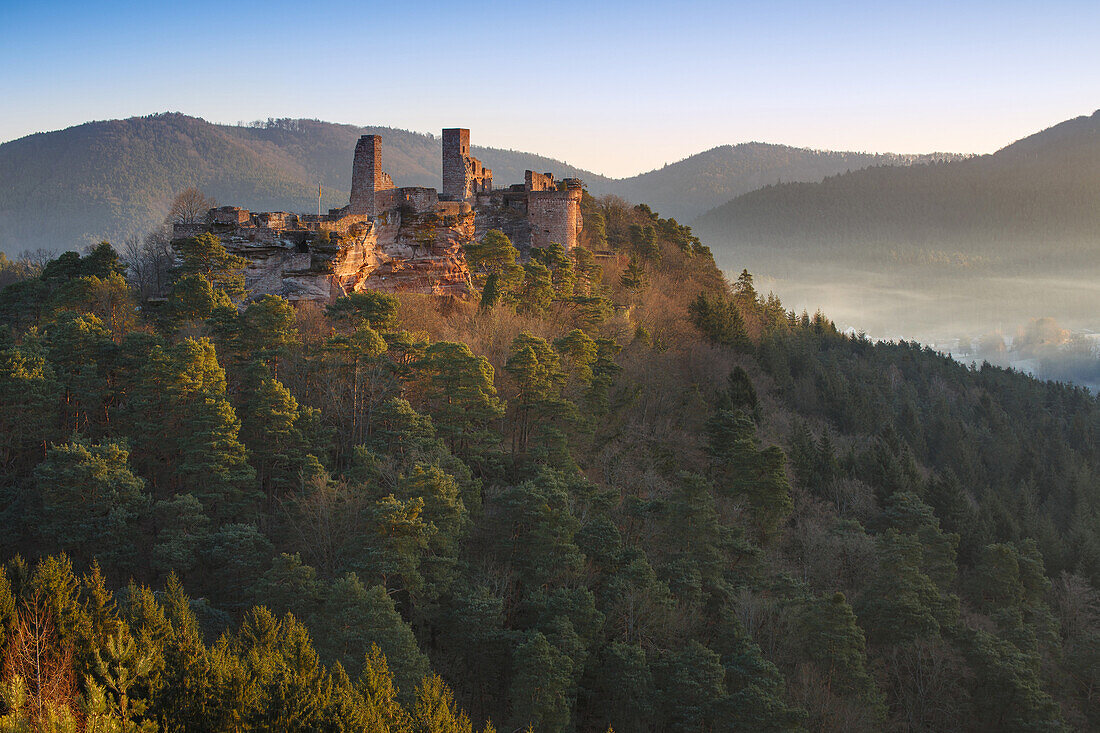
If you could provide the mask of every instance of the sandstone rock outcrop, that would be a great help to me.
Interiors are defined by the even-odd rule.
[[[504,230],[521,249],[557,243],[571,250],[581,230],[581,182],[568,178],[559,189],[550,175],[527,172],[525,183],[493,191],[491,171],[469,155],[469,130],[449,129],[444,131],[443,161],[445,194],[441,197],[435,189],[414,187],[396,188],[382,167],[382,149],[380,137],[366,134],[358,140],[353,166],[350,205],[318,215],[271,212],[254,213],[232,205],[211,209],[201,224],[176,224],[173,237],[181,239],[207,232],[215,234],[229,251],[249,259],[245,284],[254,295],[275,294],[293,301],[307,300],[328,301],[349,293],[366,290],[464,296],[472,290],[463,248],[492,227]]]

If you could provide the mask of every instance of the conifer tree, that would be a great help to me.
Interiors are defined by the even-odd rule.
[[[569,699],[568,695],[572,674],[571,662],[564,653],[549,643],[544,635],[536,631],[532,633],[515,650],[513,664],[515,671],[509,695],[512,703],[512,719],[516,728],[530,727],[550,733],[560,733],[565,730],[569,720]]]
[[[222,291],[234,302],[240,302],[246,295],[244,271],[248,265],[248,260],[228,252],[217,237],[210,233],[203,233],[196,237],[177,241],[173,243],[179,255],[179,263],[176,275],[180,277],[192,274],[200,275],[209,282],[213,289]]]
[[[328,631],[323,639],[318,639],[318,649],[324,658],[338,662],[353,675],[358,675],[372,647],[376,645],[384,655],[402,699],[411,701],[416,684],[429,672],[428,660],[420,651],[412,631],[398,613],[392,601],[381,586],[365,587],[356,575],[349,574],[339,579],[330,586],[320,607],[318,623]]]
[[[114,572],[132,572],[139,561],[140,535],[139,525],[145,518],[150,504],[142,480],[129,471],[129,452],[117,443],[92,444],[75,442],[51,448],[45,459],[35,470],[36,487],[41,503],[41,521],[37,526],[44,546],[51,552],[67,549],[74,554],[79,562],[90,562],[95,555]]]
[[[483,357],[476,357],[465,343],[438,342],[428,347],[417,366],[427,381],[425,392],[430,413],[438,433],[452,450],[465,457],[471,457],[483,453],[493,440],[489,432],[490,423],[503,415],[504,406],[497,396],[492,365]]]

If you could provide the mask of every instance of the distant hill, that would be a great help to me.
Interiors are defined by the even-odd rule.
[[[376,133],[384,136],[384,166],[399,185],[440,186],[440,138],[431,135],[381,127],[360,127],[309,120],[276,120],[256,126],[225,126],[175,113],[92,123],[53,132],[36,134],[0,145],[0,250],[11,254],[30,248],[66,249],[103,239],[120,242],[130,234],[143,233],[161,221],[175,192],[194,184],[221,203],[239,205],[256,210],[315,211],[317,183],[323,184],[322,206],[327,209],[347,203],[354,143],[360,134]],[[812,180],[867,165],[912,163],[928,157],[825,152],[754,143],[716,148],[633,178],[610,179],[540,155],[474,146],[474,153],[493,169],[497,185],[520,182],[527,168],[583,178],[592,194],[614,193],[685,221],[738,194],[781,180]]]
[[[1026,253],[1036,243],[1071,245],[1062,255],[1082,254],[1081,245],[1091,242],[1100,247],[1100,110],[1091,116],[1072,119],[1014,143],[988,156],[905,167],[874,167],[830,177],[820,182],[773,185],[742,195],[696,219],[695,228],[719,245],[831,249],[861,261],[899,247],[942,247],[949,242],[960,254],[1004,259]]]
[[[65,249],[105,238],[119,243],[128,235],[147,231],[163,219],[174,193],[194,184],[221,203],[239,205],[256,210],[314,211],[317,206],[317,185],[321,182],[323,208],[347,204],[354,144],[360,134],[383,134],[385,167],[400,185],[440,186],[440,139],[429,135],[381,127],[360,127],[305,120],[282,120],[255,127],[218,125],[175,113],[89,123],[59,131],[37,134],[0,145],[0,251],[15,252],[30,248]],[[590,176],[585,172],[541,156],[475,147],[474,153],[490,163],[501,182],[520,182],[527,167],[553,171],[559,175]]]
[[[834,176],[817,183],[783,183],[744,194],[692,221],[695,231],[711,247],[719,264],[730,271],[745,268],[772,278],[765,286],[800,308],[824,307],[843,324],[866,329],[873,335],[934,340],[976,336],[1003,328],[1007,334],[1034,318],[1053,318],[1066,327],[1083,331],[1097,331],[1100,272],[1100,116],[1100,112],[1060,123],[983,157],[905,167],[874,167]]]
[[[738,195],[781,182],[820,181],[826,177],[870,166],[905,166],[936,161],[960,159],[965,156],[943,153],[924,155],[876,154],[811,150],[780,145],[751,142],[742,144],[721,146],[696,154],[676,163],[634,177],[607,182],[606,189],[631,201],[647,203],[655,210],[687,222]]]

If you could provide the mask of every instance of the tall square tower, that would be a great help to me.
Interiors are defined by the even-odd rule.
[[[443,197],[452,200],[465,200],[478,193],[489,193],[492,189],[492,170],[484,167],[480,161],[470,155],[470,134],[468,129],[462,128],[443,128],[442,151],[443,179]]]
[[[375,193],[383,188],[381,135],[364,135],[359,138],[355,149],[352,176],[349,214],[375,215]]]

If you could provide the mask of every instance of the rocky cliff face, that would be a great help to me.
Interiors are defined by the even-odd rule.
[[[398,206],[375,217],[344,215],[317,217],[290,215],[251,214],[241,210],[214,210],[203,224],[176,226],[175,237],[185,237],[207,232],[217,235],[227,250],[249,260],[245,285],[255,294],[279,295],[293,301],[302,300],[330,301],[352,292],[368,290],[462,296],[470,293],[470,278],[462,248],[474,238],[474,214],[469,204],[442,202],[429,207]]]
[[[349,274],[352,290],[381,290],[389,292],[409,292],[437,295],[467,295],[470,291],[470,274],[466,265],[463,247],[474,240],[474,214],[468,205],[443,202],[432,210],[420,212],[404,207],[385,212],[374,220],[374,251],[377,262],[368,272],[369,264],[364,265],[357,273],[351,274],[348,266],[333,272]]]

